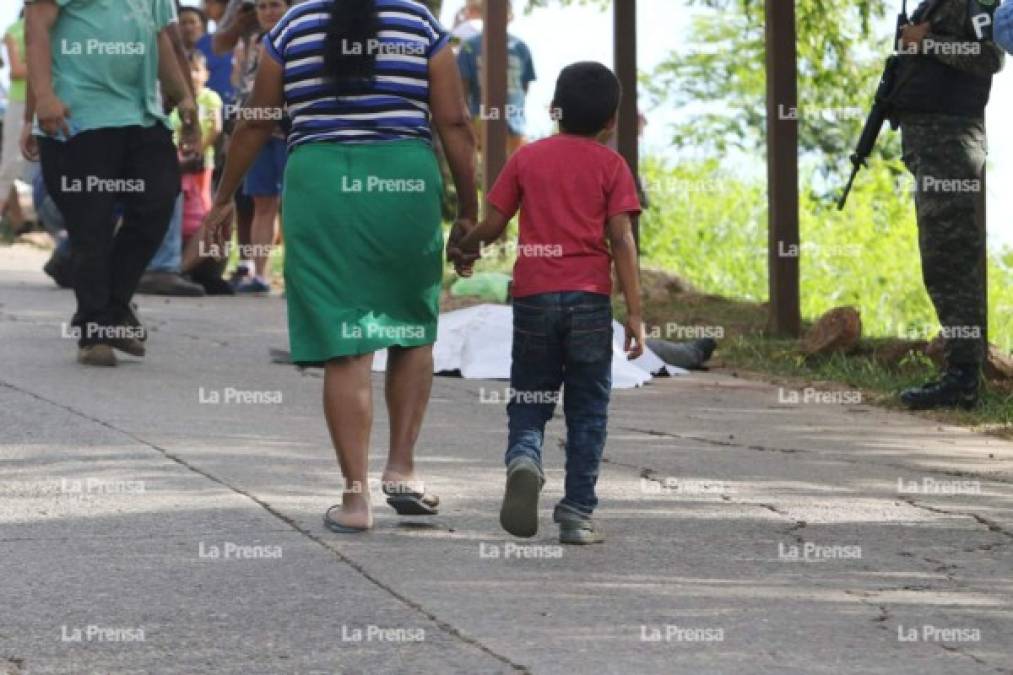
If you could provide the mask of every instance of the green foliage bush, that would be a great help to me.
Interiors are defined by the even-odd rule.
[[[845,211],[841,212],[819,191],[803,185],[800,202],[802,307],[804,317],[814,319],[835,306],[852,305],[861,310],[866,336],[931,338],[939,327],[921,280],[916,223],[909,182],[898,163],[874,162],[871,169],[862,174]],[[652,206],[642,219],[642,246],[646,263],[679,274],[705,292],[762,302],[767,299],[767,213],[764,181],[738,178],[714,162],[697,162],[668,166],[654,159],[645,162],[644,175]],[[1005,250],[990,257],[990,333],[992,341],[1009,351],[1013,350],[1013,251]]]

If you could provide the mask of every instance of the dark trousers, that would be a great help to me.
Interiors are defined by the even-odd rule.
[[[915,197],[924,283],[936,311],[946,343],[945,355],[948,366],[980,367],[984,359],[987,310],[984,304],[984,273],[982,267],[986,242],[977,220],[986,155],[986,141],[984,121],[946,116],[925,116],[923,121],[902,123],[904,161],[916,180]]]
[[[505,457],[507,465],[517,457],[528,457],[541,465],[545,425],[552,418],[561,385],[567,430],[565,496],[562,503],[587,515],[593,512],[598,503],[595,490],[606,439],[608,411],[611,390],[612,342],[612,317],[610,299],[605,295],[567,291],[519,298],[514,303],[514,330],[511,381],[512,396],[508,406],[509,428],[509,447]]]
[[[71,277],[77,300],[77,311],[72,324],[81,330],[80,346],[104,341],[89,334],[103,334],[89,328],[121,325],[129,314],[129,304],[143,273],[165,236],[180,189],[180,175],[176,150],[169,130],[160,124],[150,127],[137,126],[86,131],[65,142],[47,138],[40,139],[40,150],[44,177],[47,189],[66,219],[72,254]],[[122,225],[116,229],[114,214],[117,203],[123,207]]]

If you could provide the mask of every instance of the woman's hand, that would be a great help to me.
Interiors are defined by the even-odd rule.
[[[69,138],[70,132],[67,120],[71,114],[70,109],[54,94],[37,98],[35,108],[40,128],[49,136],[56,136],[62,133],[65,138]]]
[[[31,123],[24,123],[20,133],[20,141],[19,146],[23,156],[27,161],[35,162],[39,162],[39,151],[37,138],[34,136]]]
[[[216,202],[203,221],[199,235],[201,239],[203,251],[211,252],[211,256],[220,261],[228,256],[227,243],[231,236],[231,227],[234,215],[234,204],[230,201],[223,203]]]

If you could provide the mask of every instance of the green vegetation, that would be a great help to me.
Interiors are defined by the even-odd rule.
[[[838,212],[831,201],[804,190],[801,197],[801,238],[802,310],[805,318],[814,319],[833,307],[851,305],[861,310],[865,335],[930,340],[939,329],[932,306],[922,284],[913,204],[903,175],[887,163],[877,162],[861,178],[845,213]],[[642,246],[646,265],[673,272],[705,292],[759,302],[767,300],[767,219],[764,183],[734,178],[714,163],[695,163],[669,167],[649,161],[643,171],[653,205],[642,220]],[[1013,250],[990,258],[990,339],[1007,351],[1013,351]]]

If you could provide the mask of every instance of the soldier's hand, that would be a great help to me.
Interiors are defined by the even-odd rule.
[[[930,31],[931,27],[930,22],[924,22],[919,24],[909,24],[902,29],[901,41],[905,46],[920,45]]]

